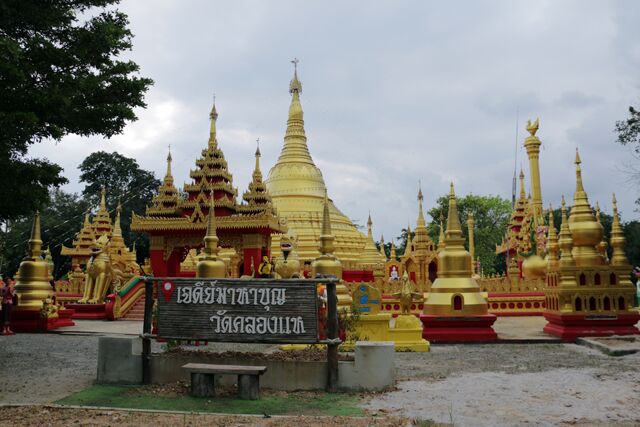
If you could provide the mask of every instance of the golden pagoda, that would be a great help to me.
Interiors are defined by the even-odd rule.
[[[383,265],[386,260],[382,255],[376,246],[373,238],[372,225],[372,220],[370,214],[369,214],[367,222],[367,229],[368,231],[364,249],[360,259],[360,263],[362,267],[368,270],[375,270],[379,266]],[[382,240],[381,243],[382,246]]]
[[[108,211],[106,207],[106,191],[104,186],[101,191],[101,197],[99,209],[93,219],[92,226],[96,240],[103,235],[106,234],[109,239],[111,237],[112,229],[111,219]]]
[[[42,247],[40,217],[39,212],[36,212],[29,241],[29,248],[26,257],[22,260],[17,274],[18,278],[15,288],[17,295],[17,305],[16,310],[38,310],[42,309],[44,300],[53,296],[53,290],[49,282],[52,278],[49,274],[49,267],[46,261],[42,257]]]
[[[624,252],[625,239],[619,220],[615,195],[613,199],[613,221],[611,233],[611,243],[613,254],[609,263],[602,255],[601,247],[604,230],[595,217],[583,185],[579,155],[576,149],[576,189],[569,219],[563,197],[562,220],[559,243],[561,257],[556,271],[549,269],[547,273],[547,285],[545,289],[546,309],[544,316],[548,322],[543,331],[571,342],[580,336],[597,336],[639,334],[640,332],[635,325],[640,319],[640,314],[634,309],[635,289],[629,278],[631,269]],[[550,230],[549,241],[554,239]]]
[[[95,234],[89,218],[89,212],[87,212],[84,217],[84,221],[81,229],[74,239],[71,247],[61,246],[61,256],[70,256],[72,260],[72,265],[74,269],[86,264],[92,254],[91,248],[95,243]]]
[[[210,198],[210,205],[209,209],[207,231],[204,240],[203,256],[197,264],[196,269],[196,277],[201,278],[222,278],[226,277],[226,267],[224,261],[218,256],[220,249],[218,246],[218,238],[216,234],[214,195],[212,190]]]
[[[242,196],[244,203],[238,206],[238,212],[246,214],[261,214],[268,210],[269,212],[274,213],[271,197],[265,185],[260,167],[260,161],[261,153],[258,145],[255,154],[255,166],[252,175],[252,181],[248,184],[248,189]]]
[[[411,281],[415,283],[421,292],[428,292],[431,285],[437,276],[438,266],[438,259],[436,246],[428,235],[426,224],[423,211],[423,194],[420,187],[418,194],[419,213],[413,239],[411,239],[411,230],[409,224],[407,228],[407,245],[404,253],[400,260],[403,272],[407,272]]]
[[[495,315],[488,314],[488,305],[472,275],[471,262],[471,256],[464,246],[464,240],[457,208],[456,198],[452,182],[450,191],[446,233],[445,234],[445,248],[439,252],[439,266],[438,277],[433,284],[424,307],[424,314],[420,316],[424,326],[423,337],[430,341],[442,342],[453,341],[486,341],[498,339],[491,326],[496,319]]]
[[[288,117],[283,147],[278,160],[269,172],[266,182],[267,188],[280,217],[285,219],[288,227],[298,238],[298,254],[301,261],[312,261],[319,256],[318,247],[323,211],[324,198],[327,191],[321,170],[315,165],[309,151],[304,125],[303,112],[300,100],[302,85],[298,78],[296,66],[289,90],[292,97]],[[366,240],[363,234],[359,232],[354,224],[329,200],[331,228],[335,234],[335,255],[350,269],[359,262]],[[271,253],[277,253],[279,239],[272,238]]]

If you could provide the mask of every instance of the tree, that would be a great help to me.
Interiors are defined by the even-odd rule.
[[[81,171],[80,182],[86,183],[82,194],[92,207],[98,207],[100,200],[101,189],[105,187],[107,208],[112,214],[112,218],[118,203],[122,203],[121,226],[125,242],[130,246],[135,242],[138,253],[138,260],[142,261],[149,253],[147,235],[130,232],[131,216],[133,212],[144,215],[146,207],[151,201],[158,187],[161,183],[152,172],[141,169],[135,159],[128,158],[116,152],[110,153],[99,151],[87,156],[78,167]]]
[[[44,159],[34,159],[27,156],[29,145],[48,140],[59,141],[69,133],[85,136],[102,135],[108,138],[122,131],[127,122],[136,120],[134,107],[145,107],[143,95],[152,83],[150,79],[137,76],[139,66],[131,61],[120,61],[116,57],[132,47],[127,17],[120,11],[107,7],[116,4],[119,0],[5,0],[0,5],[0,130],[0,223],[29,214],[37,207],[46,204],[49,190],[67,182],[60,167]]]
[[[473,213],[475,221],[475,256],[480,258],[485,274],[498,273],[504,272],[506,268],[504,257],[498,257],[495,252],[496,245],[500,243],[506,231],[512,208],[511,202],[498,196],[479,196],[471,194],[464,197],[457,197],[457,203],[458,211],[465,240],[465,247],[468,247],[468,232],[466,222],[469,213]],[[439,222],[441,214],[445,219],[445,229],[448,212],[449,195],[445,195],[439,198],[435,207],[428,211],[433,220],[428,226],[430,236],[434,242],[438,241],[440,231]]]
[[[632,105],[629,108],[630,117],[625,120],[617,121],[615,125],[615,130],[618,135],[616,141],[622,145],[626,145],[630,144],[635,145],[634,149],[636,153],[640,153],[640,111],[636,110]]]
[[[74,237],[80,231],[84,214],[89,206],[88,202],[75,193],[68,193],[57,189],[52,191],[49,203],[43,207],[41,214],[41,229],[44,248],[50,247],[55,267],[53,277],[58,278],[70,270],[71,266],[70,257],[60,257],[61,245],[71,246]],[[2,250],[0,258],[0,270],[4,273],[15,274],[27,249],[33,221],[33,215],[28,215],[11,222],[10,227],[2,238]]]

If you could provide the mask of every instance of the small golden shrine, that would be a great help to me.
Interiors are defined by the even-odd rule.
[[[635,288],[630,280],[629,273],[631,269],[624,251],[625,240],[618,213],[615,195],[613,197],[613,219],[610,244],[613,250],[611,260],[606,259],[606,244],[603,240],[604,229],[589,204],[588,197],[583,185],[581,170],[581,160],[576,149],[576,188],[570,215],[568,220],[564,197],[562,203],[562,221],[559,238],[556,245],[555,227],[550,227],[549,237],[550,247],[545,295],[547,308],[543,315],[548,322],[543,331],[569,341],[582,336],[596,336],[640,334],[635,324],[640,320],[640,314],[633,308],[635,296]],[[561,253],[559,263],[557,259],[557,249],[558,245]]]
[[[258,266],[264,256],[270,256],[272,234],[286,231],[287,227],[281,224],[262,179],[259,163],[260,153],[258,149],[255,154],[255,168],[249,188],[243,195],[243,203],[236,202],[237,189],[233,187],[232,175],[228,170],[227,162],[217,140],[217,123],[218,113],[214,102],[210,115],[210,130],[208,144],[196,161],[196,168],[190,171],[191,183],[183,185],[186,198],[180,197],[175,187],[171,169],[171,155],[167,160],[167,173],[145,216],[132,213],[131,231],[147,233],[150,237],[150,262],[155,276],[171,276],[194,275],[194,270],[183,273],[180,266],[192,249],[202,248],[207,226],[211,191],[215,202],[216,232],[220,248],[231,249],[239,256],[239,261],[234,263],[228,276],[233,277],[252,274],[251,265]]]
[[[419,292],[428,292],[433,282],[438,276],[438,255],[436,246],[429,236],[427,229],[423,211],[423,194],[420,187],[418,194],[419,213],[415,230],[415,235],[411,239],[411,231],[409,225],[407,229],[407,245],[404,254],[399,258],[402,265],[402,271],[400,274],[408,273],[409,280],[416,284]]]

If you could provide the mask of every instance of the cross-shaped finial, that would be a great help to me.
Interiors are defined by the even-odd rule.
[[[299,62],[298,58],[294,57],[294,59],[290,62],[294,64],[294,72],[297,72],[297,65]]]

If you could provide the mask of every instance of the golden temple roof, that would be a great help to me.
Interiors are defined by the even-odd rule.
[[[304,125],[303,111],[300,101],[302,86],[298,78],[296,69],[290,85],[291,101],[282,151],[276,163],[270,170],[265,184],[279,215],[285,220],[289,230],[298,236],[298,255],[302,261],[312,261],[319,255],[318,248],[326,188],[322,173],[314,163],[309,151]],[[335,238],[335,254],[342,262],[359,262],[365,243],[365,237],[345,215],[328,199],[331,225]],[[278,239],[272,239],[272,253],[278,253]]]
[[[242,197],[245,203],[238,206],[238,211],[244,213],[258,213],[263,212],[266,210],[272,210],[272,203],[271,198],[262,179],[262,174],[259,161],[261,155],[258,144],[255,154],[255,167],[252,176],[252,180],[248,186],[248,191],[244,192]]]
[[[360,263],[366,266],[371,267],[375,266],[378,264],[382,264],[386,261],[386,257],[383,257],[376,247],[373,237],[371,216],[369,215],[367,223],[367,227],[368,231],[365,246],[362,255],[360,259]]]
[[[174,184],[174,179],[172,175],[171,166],[172,158],[170,150],[167,157],[167,170],[162,184],[158,189],[158,194],[153,197],[152,206],[146,208],[146,213],[149,215],[177,215],[177,209],[180,199],[178,191]]]
[[[83,226],[74,239],[71,247],[61,246],[61,255],[66,256],[88,258],[92,255],[91,248],[95,241],[95,235],[89,217],[89,212],[86,212],[84,218]]]
[[[106,233],[109,238],[112,232],[112,228],[111,219],[108,211],[106,207],[106,189],[103,187],[101,191],[101,198],[100,202],[99,209],[93,219],[92,228],[93,226],[94,233],[97,239],[98,238]]]

